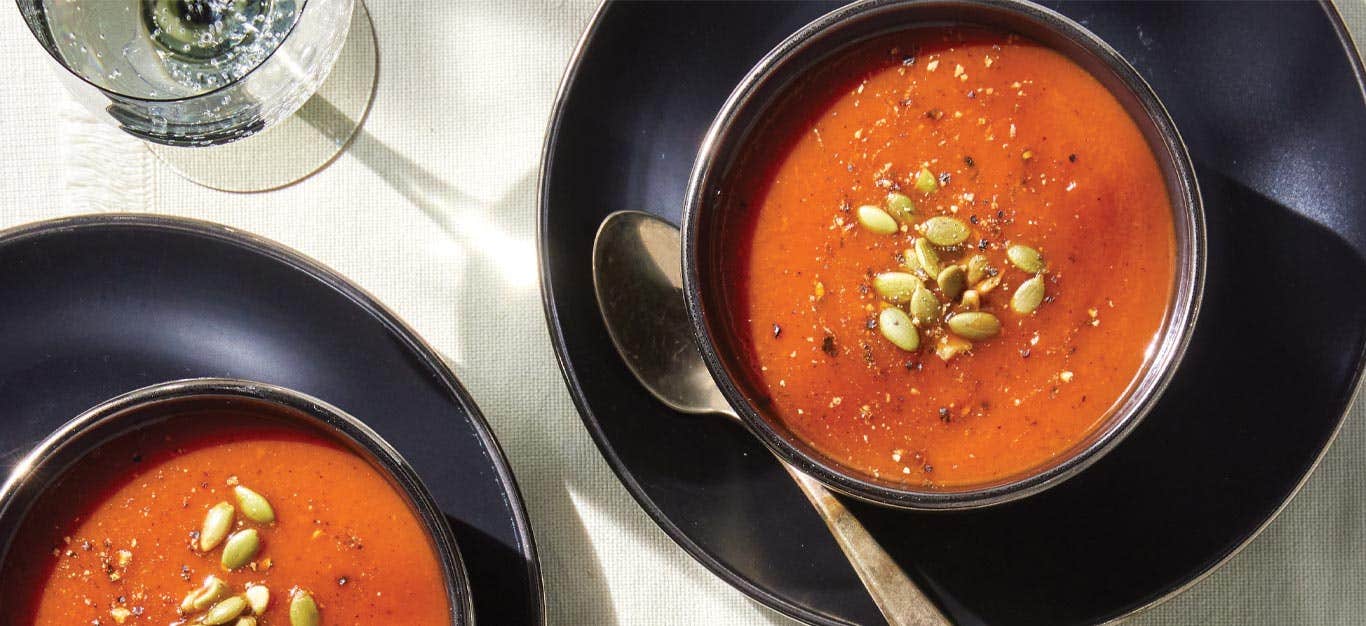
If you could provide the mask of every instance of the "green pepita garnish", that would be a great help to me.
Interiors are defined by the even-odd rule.
[[[873,233],[884,235],[895,233],[899,228],[895,219],[885,211],[875,206],[869,205],[864,205],[857,208],[857,216],[860,224]]]
[[[1045,283],[1042,276],[1036,275],[1020,284],[1011,299],[1011,307],[1015,312],[1026,315],[1034,312],[1042,304],[1045,294]]]
[[[916,211],[913,201],[906,195],[896,192],[892,192],[887,195],[886,200],[887,211],[893,216],[903,221],[909,221]]]
[[[923,271],[917,258],[914,248],[908,248],[904,250],[901,258],[903,267],[908,271],[914,274],[920,275]]]
[[[915,239],[914,246],[915,257],[920,266],[920,268],[930,276],[937,276],[942,270],[938,255],[933,248],[930,242],[922,237]]]
[[[922,284],[919,278],[909,273],[897,272],[884,272],[874,277],[873,282],[874,290],[884,299],[890,302],[898,304],[908,302],[915,290]]]
[[[950,330],[955,334],[963,338],[976,341],[990,338],[996,336],[1001,331],[1001,323],[995,316],[986,312],[974,311],[960,313],[949,318],[947,322]]]
[[[937,190],[939,185],[935,176],[926,168],[922,168],[918,173],[916,178],[915,185],[916,189],[926,194],[931,193]]]
[[[1038,251],[1031,247],[1019,244],[1012,244],[1007,250],[1007,256],[1011,263],[1021,270],[1030,273],[1037,273],[1043,271],[1045,266],[1042,256]]]
[[[970,233],[968,226],[958,219],[945,216],[935,216],[926,220],[922,226],[925,237],[932,243],[941,247],[955,246],[965,241]]]
[[[966,288],[966,273],[959,265],[947,265],[938,275],[936,281],[941,291],[947,300],[951,302],[956,301]]]
[[[188,613],[203,610],[226,596],[229,590],[228,584],[214,575],[208,575],[199,588],[191,591],[184,599],[179,608],[182,613]]]
[[[260,547],[260,537],[258,531],[252,527],[234,533],[226,540],[221,560],[221,566],[226,570],[234,570],[247,565],[256,555]]]
[[[966,263],[966,271],[967,283],[975,285],[987,276],[988,262],[986,257],[979,254],[975,254],[968,259]]]
[[[234,596],[223,600],[212,607],[199,621],[204,626],[219,626],[236,620],[247,608],[247,603],[245,599],[239,596]]]
[[[244,595],[253,613],[260,615],[266,610],[269,604],[270,596],[269,589],[263,585],[249,585],[245,590]]]
[[[198,540],[200,550],[207,552],[216,547],[227,535],[233,525],[235,508],[227,502],[219,502],[209,509],[205,517]]]
[[[966,311],[974,311],[980,308],[981,304],[980,296],[977,291],[969,289],[964,292],[961,300],[961,304]]]
[[[268,500],[256,492],[244,486],[239,485],[233,488],[239,506],[244,516],[253,521],[264,524],[274,523],[275,519],[275,514]]]
[[[289,610],[290,622],[291,626],[320,626],[321,620],[319,610],[315,600],[309,592],[301,589],[295,589],[291,594],[291,600]]]
[[[233,626],[257,626],[257,621],[255,617],[249,616],[244,616],[238,618],[236,622],[234,622]]]
[[[910,311],[913,318],[918,325],[925,327],[934,323],[939,317],[941,304],[929,289],[922,286],[914,291],[910,303]]]
[[[910,318],[903,310],[893,307],[889,307],[882,310],[878,319],[878,324],[881,334],[895,345],[905,351],[914,351],[918,349],[920,341],[919,335]]]

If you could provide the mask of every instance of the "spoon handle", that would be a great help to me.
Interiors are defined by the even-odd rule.
[[[952,624],[909,578],[848,509],[819,482],[791,466],[782,464],[820,514],[877,606],[891,626],[938,626]]]

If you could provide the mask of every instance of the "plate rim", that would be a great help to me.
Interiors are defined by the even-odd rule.
[[[1353,407],[1366,388],[1366,343],[1362,344],[1357,356],[1355,371],[1352,375],[1351,391],[1345,395],[1345,403],[1340,409],[1336,424],[1314,458],[1293,487],[1269,516],[1219,559],[1183,583],[1166,592],[1161,596],[1102,622],[1107,625],[1117,624],[1155,608],[1193,588],[1216,573],[1250,546],[1272,525],[1300,494],[1337,441]],[[1349,64],[1366,107],[1366,61],[1356,46],[1336,5],[1330,0],[1318,0],[1318,4],[1323,11],[1348,58]]]
[[[531,601],[537,606],[533,617],[536,624],[547,624],[546,596],[539,554],[521,490],[505,454],[482,412],[451,369],[429,344],[398,315],[366,290],[323,263],[289,246],[257,234],[228,225],[196,218],[146,213],[88,213],[23,223],[0,230],[0,247],[22,244],[44,236],[86,230],[113,229],[139,229],[204,236],[266,256],[308,276],[350,301],[380,323],[427,366],[433,370],[450,395],[466,413],[497,475],[521,545],[519,551],[525,559]]]
[[[631,496],[652,520],[674,543],[715,575],[750,598],[788,617],[810,624],[849,626],[849,622],[826,615],[764,589],[703,549],[655,504],[610,446],[582,388],[568,354],[565,333],[559,318],[559,305],[554,298],[550,260],[547,250],[551,198],[548,186],[566,104],[583,64],[585,54],[593,41],[613,0],[600,0],[588,25],[575,46],[556,90],[542,147],[537,185],[537,220],[536,241],[542,306],[557,364],[573,402],[600,453]],[[1220,569],[1255,541],[1298,496],[1339,436],[1351,408],[1366,388],[1366,343],[1357,354],[1352,390],[1346,394],[1333,430],[1298,481],[1272,513],[1225,554],[1185,581],[1147,602],[1104,620],[1105,624],[1117,623],[1153,609],[1192,588]],[[1355,45],[1336,6],[1329,0],[1317,0],[1345,52],[1366,106],[1366,62]]]

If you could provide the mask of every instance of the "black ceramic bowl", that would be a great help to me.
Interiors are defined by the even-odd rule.
[[[464,565],[451,531],[419,477],[395,449],[361,421],[320,400],[279,386],[236,379],[200,378],[157,384],[124,394],[99,404],[72,419],[36,445],[11,471],[0,492],[0,565],[4,562],[9,547],[29,510],[53,483],[91,451],[116,437],[179,415],[209,410],[227,410],[302,424],[336,440],[373,465],[405,499],[423,525],[444,572],[452,626],[471,626],[474,622],[468,580]]]
[[[1037,493],[1083,470],[1120,442],[1143,418],[1171,379],[1189,340],[1198,311],[1203,284],[1205,240],[1203,210],[1188,152],[1167,112],[1150,87],[1116,51],[1080,25],[1051,10],[1020,0],[867,0],[842,7],[810,23],[779,44],[747,74],[722,107],[702,143],[691,174],[683,220],[684,287],[688,310],[703,357],[722,391],[747,424],[774,453],[837,491],[876,503],[911,509],[967,509],[1001,503]],[[1097,428],[1065,453],[1024,473],[985,484],[930,490],[879,479],[849,468],[813,449],[757,408],[760,395],[751,384],[725,320],[723,285],[727,183],[751,134],[796,80],[829,58],[870,39],[898,30],[948,24],[986,27],[1027,37],[1060,52],[1089,72],[1113,93],[1141,129],[1161,168],[1172,205],[1176,244],[1176,267],[1167,314],[1140,372]]]

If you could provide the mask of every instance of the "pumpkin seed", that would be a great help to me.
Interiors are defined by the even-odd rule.
[[[256,555],[260,547],[260,537],[258,531],[252,527],[235,533],[226,540],[221,560],[221,566],[227,570],[235,570],[248,564]]]
[[[1042,256],[1038,251],[1031,247],[1019,244],[1012,244],[1007,250],[1007,256],[1011,263],[1021,270],[1030,273],[1037,273],[1043,270],[1045,266]]]
[[[206,626],[216,626],[226,624],[238,618],[247,608],[246,600],[239,596],[233,596],[221,601],[213,606],[199,621]]]
[[[988,261],[986,257],[980,254],[976,254],[969,258],[966,264],[967,282],[974,285],[987,276]]]
[[[977,283],[973,288],[981,294],[985,295],[995,289],[1000,284],[1001,279],[999,274],[995,276],[990,276]]]
[[[270,594],[269,589],[263,585],[249,585],[245,590],[244,595],[253,613],[260,615],[266,610],[269,604]]]
[[[962,296],[961,303],[965,310],[970,311],[974,311],[980,308],[981,303],[979,294],[977,291],[969,289],[964,292]]]
[[[909,272],[919,275],[923,271],[917,258],[914,248],[908,248],[904,250],[901,258],[903,267]]]
[[[972,343],[965,339],[952,335],[943,335],[935,348],[935,354],[944,361],[947,362],[959,354],[970,351],[972,347]]]
[[[316,602],[309,592],[296,588],[291,594],[291,601],[289,609],[290,621],[291,626],[319,626],[321,622],[319,610]]]
[[[945,247],[957,245],[966,240],[970,232],[968,226],[958,219],[945,216],[936,216],[930,218],[923,223],[924,235],[932,243],[938,246]]]
[[[866,229],[876,234],[885,235],[895,233],[899,228],[895,219],[885,211],[875,206],[869,205],[864,205],[857,208],[858,220]]]
[[[882,335],[898,347],[906,351],[914,351],[918,349],[920,341],[919,336],[909,316],[899,308],[890,307],[883,309],[879,316],[879,329]]]
[[[235,510],[233,506],[226,502],[219,502],[209,509],[205,516],[199,538],[199,546],[201,551],[207,552],[216,547],[227,535],[233,524]]]
[[[904,221],[909,221],[914,214],[916,209],[912,200],[906,195],[896,192],[892,192],[887,195],[886,200],[887,211],[893,216]]]
[[[894,272],[884,272],[874,277],[873,286],[876,292],[883,298],[892,303],[900,304],[909,301],[916,288],[921,285],[920,279],[910,273]]]
[[[916,189],[926,194],[934,192],[938,189],[938,181],[934,175],[926,168],[922,168],[918,173],[916,178],[915,185]]]
[[[275,519],[275,514],[268,500],[256,492],[242,485],[238,485],[233,489],[239,506],[244,516],[253,521],[264,524],[274,523]]]
[[[257,621],[255,617],[248,616],[238,618],[238,619],[233,626],[257,626]]]
[[[916,323],[923,327],[933,324],[938,318],[941,304],[928,288],[921,286],[912,295],[910,306],[910,311]]]
[[[1042,303],[1045,292],[1045,284],[1042,276],[1036,275],[1020,284],[1011,299],[1011,307],[1015,312],[1026,315],[1034,312]]]
[[[966,276],[964,271],[959,265],[948,265],[937,276],[936,282],[948,301],[952,302],[957,300],[966,287]]]
[[[949,318],[947,324],[953,333],[963,338],[971,340],[981,340],[990,338],[999,334],[1001,327],[1000,320],[990,313],[978,311],[960,313]]]
[[[189,613],[202,610],[226,596],[229,588],[227,583],[215,576],[209,574],[198,589],[193,590],[187,594],[180,606],[180,612]]]
[[[934,250],[929,241],[922,237],[916,239],[914,245],[915,257],[921,269],[931,276],[937,276],[942,270],[938,255]]]

